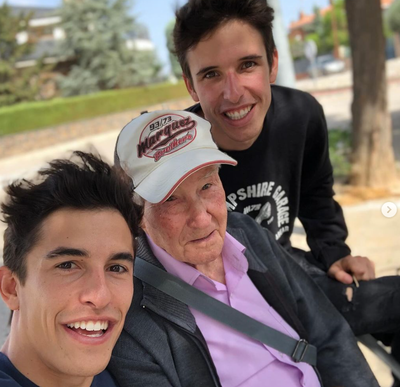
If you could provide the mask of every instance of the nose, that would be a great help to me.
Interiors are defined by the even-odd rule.
[[[229,72],[226,76],[224,84],[223,95],[224,99],[230,102],[235,104],[239,102],[243,94],[243,88],[240,82],[240,78],[239,78],[238,74],[237,74],[233,72]]]
[[[197,200],[193,200],[190,205],[189,215],[188,222],[188,226],[192,228],[197,228],[199,229],[208,227],[212,218],[210,214],[207,209],[207,205],[198,197]]]
[[[96,309],[101,309],[106,307],[111,301],[111,293],[104,269],[99,269],[97,270],[93,270],[88,272],[86,276],[82,280],[81,303],[91,306]]]

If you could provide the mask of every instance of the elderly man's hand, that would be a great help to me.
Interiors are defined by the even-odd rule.
[[[349,255],[333,263],[328,271],[328,275],[333,278],[340,282],[347,284],[351,284],[353,281],[353,276],[358,280],[368,280],[375,279],[375,266],[373,262],[366,257]]]

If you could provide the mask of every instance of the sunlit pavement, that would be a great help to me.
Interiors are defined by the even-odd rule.
[[[349,230],[348,244],[352,247],[353,254],[367,256],[375,262],[378,275],[394,275],[398,274],[397,270],[400,266],[400,239],[397,234],[400,228],[400,197],[385,198],[367,201],[354,205],[344,205],[343,209]],[[113,150],[116,138],[121,128],[117,128],[105,133],[94,135],[16,156],[0,159],[0,188],[5,186],[8,182],[21,177],[30,177],[49,160],[61,157],[69,156],[72,150],[90,150],[96,149],[108,162],[113,160]],[[332,76],[319,78],[317,82],[310,80],[298,82],[297,87],[311,92],[323,106],[326,115],[329,128],[349,128],[351,119],[350,106],[352,97],[351,86],[351,75],[350,72]],[[400,60],[388,61],[388,99],[393,125],[393,138],[397,160],[400,161]],[[363,350],[382,387],[390,387],[392,378],[386,366],[367,350]],[[5,339],[7,332],[6,324],[8,319],[9,313],[2,302],[0,302],[0,343]],[[381,206],[388,201],[395,203],[399,210],[394,218],[385,218],[381,212]],[[293,237],[293,242],[296,246],[306,248],[305,237],[302,232],[299,224]],[[0,261],[2,256],[2,247],[3,241],[0,237]],[[4,230],[4,225],[0,222],[0,236]],[[0,196],[0,202],[5,196],[1,189]]]

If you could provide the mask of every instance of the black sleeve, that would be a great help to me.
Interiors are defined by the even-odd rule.
[[[307,242],[311,250],[313,258],[322,269],[327,270],[336,261],[350,254],[350,249],[345,243],[348,233],[341,207],[333,198],[333,172],[329,156],[328,134],[326,122],[322,107],[319,103],[313,100],[314,109],[307,130],[302,170],[302,177],[299,210],[299,218],[305,229],[307,237]]]

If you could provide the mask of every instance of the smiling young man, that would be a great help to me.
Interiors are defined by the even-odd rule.
[[[8,197],[1,207],[4,220],[7,225],[4,238],[4,266],[0,268],[0,290],[2,298],[13,313],[9,335],[0,352],[0,386],[45,387],[111,387],[116,385],[110,374],[104,370],[110,360],[111,352],[121,332],[133,293],[133,280],[134,239],[138,234],[138,227],[141,217],[141,209],[131,201],[131,186],[105,163],[95,156],[78,152],[80,163],[64,160],[56,160],[50,163],[50,167],[39,172],[43,180],[36,183],[24,181],[10,185],[7,190]]]
[[[174,35],[175,52],[181,65],[186,86],[196,105],[187,109],[211,121],[212,135],[219,148],[239,162],[237,168],[221,167],[220,175],[226,194],[226,202],[229,210],[247,214],[273,233],[277,241],[288,250],[316,281],[347,320],[357,335],[386,332],[397,348],[393,353],[400,359],[400,278],[396,276],[375,279],[374,264],[367,257],[353,256],[345,241],[348,234],[341,207],[334,200],[332,165],[329,158],[328,133],[322,106],[309,94],[301,91],[273,85],[278,71],[278,55],[272,35],[273,11],[265,0],[190,0],[176,12]],[[290,239],[297,216],[306,230],[309,253],[291,247]],[[353,282],[353,278],[361,281],[359,287]],[[347,298],[348,287],[354,296]]]

